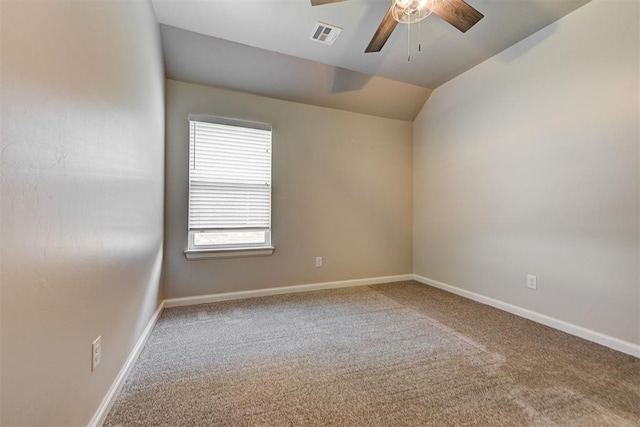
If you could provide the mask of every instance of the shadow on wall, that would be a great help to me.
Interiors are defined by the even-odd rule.
[[[333,82],[332,93],[341,93],[361,90],[370,80],[372,76],[365,74],[341,68],[335,68]]]

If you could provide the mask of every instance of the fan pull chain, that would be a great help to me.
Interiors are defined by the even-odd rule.
[[[410,60],[410,29],[411,31],[410,25],[411,27],[411,23],[409,20],[407,28],[407,45],[408,63]]]
[[[418,38],[418,52],[421,52],[421,22],[423,21],[419,21],[418,24],[418,33],[419,31]]]

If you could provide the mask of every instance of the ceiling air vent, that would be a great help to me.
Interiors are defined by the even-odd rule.
[[[317,22],[314,27],[312,33],[311,31],[310,39],[324,44],[332,45],[343,29],[341,28],[320,22]]]

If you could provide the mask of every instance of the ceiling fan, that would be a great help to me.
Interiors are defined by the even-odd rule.
[[[418,22],[433,13],[463,32],[467,31],[481,19],[485,16],[462,0],[392,0],[392,3],[366,49],[364,53],[379,52],[382,48],[399,22],[406,23]],[[346,0],[310,0],[312,6],[316,6],[340,2]]]

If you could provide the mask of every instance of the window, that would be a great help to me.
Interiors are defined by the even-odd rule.
[[[267,255],[273,252],[271,241],[271,125],[216,117],[190,115],[189,181],[188,246],[186,253],[188,259],[232,256]]]

